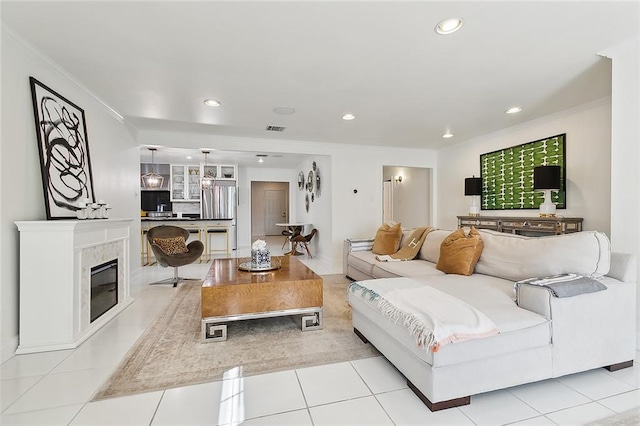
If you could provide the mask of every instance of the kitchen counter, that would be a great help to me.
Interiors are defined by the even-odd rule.
[[[200,222],[209,221],[231,221],[234,219],[210,219],[196,218],[184,217],[180,218],[176,217],[159,217],[155,218],[153,217],[141,217],[141,222],[150,222],[169,221],[173,222],[174,221],[183,221],[181,222],[190,221],[196,221]]]
[[[153,254],[146,240],[146,232],[151,228],[163,225],[170,225],[182,227],[191,231],[190,239],[198,239],[204,242],[205,248],[201,260],[210,260],[210,252],[217,252],[230,253],[230,250],[235,250],[237,246],[236,226],[233,219],[207,219],[187,217],[141,217],[141,228],[142,250],[141,254],[142,264],[145,265],[154,263]]]

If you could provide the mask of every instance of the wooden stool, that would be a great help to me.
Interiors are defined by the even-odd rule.
[[[185,225],[183,226],[179,226],[181,227],[189,232],[190,236],[194,236],[196,240],[202,240],[202,230],[200,226],[196,225]],[[200,257],[199,262],[201,264],[204,253]]]
[[[141,228],[141,265],[145,266],[149,263],[148,244],[146,240],[146,237],[147,229]],[[146,257],[146,262],[145,260]]]
[[[142,266],[149,266],[155,264],[155,260],[151,261],[153,254],[148,241],[146,237],[147,231],[148,233],[149,228],[145,227],[141,227],[141,262]]]
[[[206,261],[208,262],[211,258],[210,256],[212,251],[223,252],[223,250],[212,250],[210,240],[211,234],[218,234],[225,233],[226,242],[224,252],[229,254],[229,234],[230,234],[228,226],[222,226],[214,225],[212,226],[207,226],[204,231],[205,235],[205,241]]]

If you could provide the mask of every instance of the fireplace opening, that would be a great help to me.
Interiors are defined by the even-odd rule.
[[[90,313],[90,321],[92,322],[116,305],[118,300],[118,258],[91,268],[91,290]]]

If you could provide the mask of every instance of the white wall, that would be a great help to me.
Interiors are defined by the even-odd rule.
[[[393,220],[401,223],[403,228],[414,228],[420,226],[431,226],[432,223],[431,218],[431,169],[410,167],[385,166],[383,169],[383,180],[391,180],[393,209]],[[397,183],[394,179],[394,176],[402,176],[402,181]]]
[[[438,151],[438,201],[439,225],[448,229],[455,229],[457,222],[456,215],[468,215],[470,202],[469,197],[464,196],[464,179],[473,175],[480,176],[479,155],[566,132],[567,208],[556,212],[564,217],[583,217],[584,230],[599,230],[610,235],[611,221],[610,203],[611,173],[611,106],[609,98],[549,116],[498,132],[477,138]],[[482,210],[480,215],[525,216],[538,216],[538,210]]]
[[[611,229],[612,249],[635,254],[637,258],[640,253],[640,237],[638,231],[640,174],[638,170],[640,163],[640,136],[638,118],[640,114],[640,89],[638,80],[640,73],[638,63],[640,46],[637,38],[605,51],[603,55],[612,59],[612,154],[611,163],[612,171]],[[637,345],[640,349],[640,290],[637,294],[638,302]],[[638,262],[637,277],[640,277],[640,262]]]
[[[139,149],[134,138],[126,127],[111,111],[38,52],[30,48],[17,37],[3,28],[1,49],[2,59],[2,124],[0,148],[0,182],[1,186],[0,225],[1,246],[0,267],[0,299],[1,303],[0,324],[1,360],[5,360],[12,356],[18,343],[19,269],[19,234],[14,222],[20,220],[45,220],[46,216],[32,106],[29,76],[33,76],[85,110],[94,187],[96,198],[105,199],[113,208],[112,217],[126,217],[135,218],[139,216],[139,193],[137,176],[139,172]],[[139,221],[134,221],[132,229],[131,265],[139,264]]]
[[[303,233],[308,234],[314,227],[318,231],[310,243],[310,250],[315,258],[319,258],[329,264],[332,264],[332,231],[333,227],[332,206],[333,181],[331,171],[331,157],[324,155],[313,155],[296,168],[296,176],[301,170],[305,176],[305,183],[312,168],[314,160],[316,164],[316,168],[321,178],[320,194],[315,196],[311,202],[311,193],[305,188],[301,190],[297,189],[293,191],[295,196],[293,211],[295,212],[295,222],[308,223]],[[306,196],[309,196],[309,211],[306,210]]]

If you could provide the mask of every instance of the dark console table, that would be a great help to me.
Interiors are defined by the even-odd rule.
[[[487,216],[457,216],[458,220],[458,227],[469,227],[473,226],[478,229],[485,229],[508,233],[532,236],[557,235],[582,231],[582,226],[583,218],[553,217],[509,217]]]

